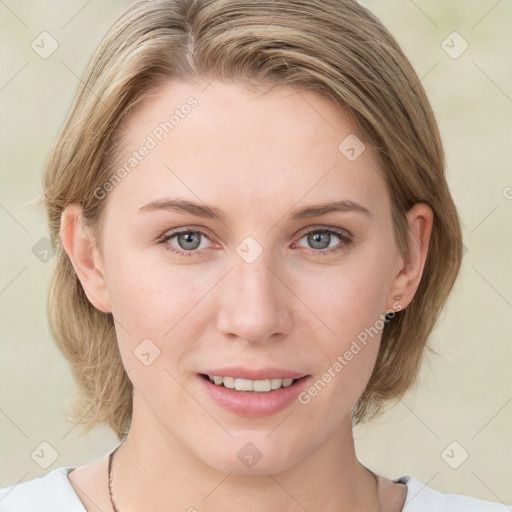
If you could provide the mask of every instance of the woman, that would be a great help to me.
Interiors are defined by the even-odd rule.
[[[461,225],[444,176],[444,157],[436,123],[419,79],[392,36],[371,13],[353,1],[156,0],[136,2],[119,17],[94,54],[68,119],[48,159],[42,182],[51,235],[59,257],[51,288],[49,310],[52,333],[71,366],[80,392],[75,418],[87,429],[104,422],[116,432],[121,443],[106,457],[76,468],[61,467],[40,478],[1,491],[1,511],[37,511],[301,510],[372,511],[507,510],[506,506],[463,496],[441,494],[408,474],[392,480],[369,470],[356,459],[352,427],[377,415],[387,401],[401,397],[415,380],[427,339],[457,277],[462,255]]]

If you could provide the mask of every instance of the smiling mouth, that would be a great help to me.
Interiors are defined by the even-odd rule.
[[[218,376],[214,375],[200,374],[201,377],[215,385],[236,391],[244,392],[267,393],[292,386],[297,382],[307,377],[307,375],[297,379],[287,378],[266,379],[262,380],[253,380],[249,379]]]

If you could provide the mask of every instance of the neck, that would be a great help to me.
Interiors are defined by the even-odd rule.
[[[191,510],[232,512],[242,510],[246,512],[260,512],[263,504],[266,510],[299,511],[335,510],[339,512],[379,511],[376,483],[374,477],[356,458],[352,430],[352,419],[349,415],[326,441],[309,454],[286,469],[275,472],[266,469],[260,474],[244,474],[235,469],[231,471],[221,471],[206,464],[195,454],[156,422],[148,426],[148,416],[141,418],[134,415],[129,435],[116,452],[113,467],[113,493],[118,512],[147,511]]]

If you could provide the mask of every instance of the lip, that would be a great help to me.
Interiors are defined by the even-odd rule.
[[[240,417],[253,418],[261,417],[273,414],[287,407],[296,400],[298,396],[308,385],[312,377],[310,375],[304,376],[292,372],[288,372],[289,378],[298,378],[299,379],[290,386],[267,392],[239,391],[214,384],[203,374],[197,374],[198,379],[201,386],[207,396],[224,409]],[[234,376],[229,374],[217,373],[208,373],[211,375]],[[258,371],[251,372],[245,372],[254,375]],[[259,377],[252,380],[265,380]],[[277,375],[273,369],[271,375]],[[236,376],[243,378],[239,372]],[[286,375],[279,374],[286,378]],[[269,374],[269,370],[265,371]]]
[[[241,378],[253,380],[261,380],[283,378],[290,378],[297,379],[305,376],[306,374],[284,369],[274,368],[250,369],[239,367],[230,367],[226,368],[220,368],[204,370],[201,373],[205,374],[226,377]]]

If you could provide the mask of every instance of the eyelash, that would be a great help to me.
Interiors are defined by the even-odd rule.
[[[316,250],[311,250],[313,255],[327,256],[336,253],[341,250],[350,246],[353,242],[352,238],[341,231],[330,228],[316,228],[304,233],[300,238],[301,239],[310,234],[318,232],[333,234],[341,240],[340,245],[330,249]],[[198,233],[208,239],[208,236],[200,230],[185,229],[168,233],[159,238],[157,243],[163,244],[166,250],[170,250],[171,252],[180,256],[199,256],[203,254],[204,250],[185,251],[176,249],[167,244],[168,241],[177,236],[184,233]]]

